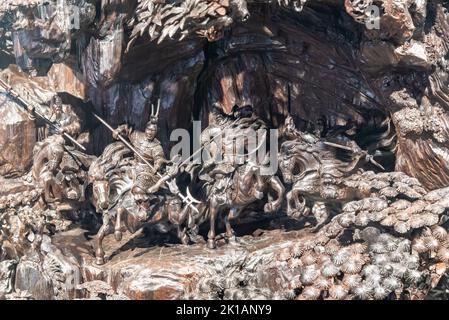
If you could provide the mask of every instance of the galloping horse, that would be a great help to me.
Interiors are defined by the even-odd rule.
[[[102,245],[103,239],[109,234],[114,233],[116,240],[121,241],[122,233],[126,228],[132,235],[146,225],[164,225],[168,222],[176,227],[178,236],[183,244],[188,244],[189,238],[186,233],[188,226],[192,226],[190,208],[182,205],[182,201],[168,190],[164,190],[156,194],[148,194],[148,190],[144,190],[134,185],[134,174],[131,161],[132,153],[123,143],[117,142],[106,147],[104,152],[92,165],[89,172],[89,182],[92,186],[92,201],[97,211],[103,214],[103,224],[97,234],[96,239],[97,244],[96,255],[96,264],[103,264],[105,255]],[[199,206],[199,210],[204,213],[204,207]]]
[[[261,166],[248,162],[240,167],[232,174],[227,188],[222,192],[216,192],[215,186],[221,183],[220,178],[221,172],[218,170],[215,175],[216,180],[211,186],[205,187],[204,183],[198,187],[202,189],[207,202],[208,212],[210,223],[210,229],[208,235],[208,247],[212,249],[216,247],[216,221],[219,213],[223,212],[226,229],[226,237],[229,239],[235,239],[234,232],[231,225],[231,220],[237,218],[241,212],[251,204],[263,199],[271,190],[277,194],[275,199],[265,204],[264,209],[265,213],[270,213],[275,212],[280,209],[284,196],[285,189],[279,178],[275,175],[261,175]]]

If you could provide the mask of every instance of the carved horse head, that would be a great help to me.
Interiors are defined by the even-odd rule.
[[[108,210],[109,206],[109,199],[110,189],[108,181],[95,181],[93,184],[93,204],[95,205],[97,213],[98,212],[103,212]]]
[[[250,18],[250,14],[247,5],[247,1],[245,0],[231,0],[230,5],[231,11],[231,15],[235,18],[240,19],[241,22],[245,22]]]
[[[294,182],[294,177],[293,173],[296,162],[294,156],[282,155],[279,159],[279,167],[281,171],[283,178],[284,182],[290,184]]]

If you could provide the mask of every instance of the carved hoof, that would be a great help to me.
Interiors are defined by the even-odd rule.
[[[207,247],[210,249],[216,249],[216,244],[215,240],[211,239],[208,239],[207,243]]]
[[[180,239],[183,245],[188,245],[189,243],[189,237],[185,234],[181,236]]]
[[[229,213],[228,219],[229,217],[229,219],[233,219],[237,218],[239,214],[239,210],[235,209],[237,208],[232,208]]]
[[[274,206],[270,203],[266,203],[264,206],[264,212],[267,213],[273,213],[275,210]]]
[[[287,211],[287,216],[288,216],[293,219],[299,219],[302,215],[302,211],[296,209],[292,209]]]
[[[256,190],[254,193],[255,197],[259,200],[262,200],[264,196],[264,193]]]
[[[195,244],[202,243],[200,244],[204,244],[206,243],[205,239],[201,236],[196,234],[197,235],[190,235],[190,237],[189,237],[191,242]]]
[[[230,236],[227,236],[227,240],[228,244],[233,245],[237,245],[239,243],[238,238],[234,235]]]
[[[96,256],[95,264],[96,263],[98,265],[104,265],[105,263],[105,261],[104,256]]]
[[[310,208],[306,207],[303,209],[303,214],[304,216],[308,216],[311,212]]]
[[[69,190],[67,193],[67,198],[70,200],[77,200],[79,197],[78,193],[74,190]]]
[[[122,239],[122,232],[118,230],[116,230],[114,234],[114,236],[116,240],[117,241],[121,241]]]

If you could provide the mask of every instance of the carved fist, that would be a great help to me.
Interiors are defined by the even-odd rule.
[[[118,140],[119,140],[119,135],[122,133],[117,129],[115,130],[114,130],[113,134],[112,132],[113,139]]]
[[[130,129],[127,124],[121,124],[112,134],[112,135],[115,140],[119,140],[119,136],[123,134],[127,135],[128,134]]]

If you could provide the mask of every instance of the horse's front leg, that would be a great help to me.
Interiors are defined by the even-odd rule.
[[[215,201],[211,201],[210,204],[210,229],[208,233],[208,240],[207,244],[209,249],[215,249],[216,247],[216,232],[215,228],[216,218],[218,211],[218,207]]]
[[[295,194],[293,190],[291,190],[286,194],[287,210],[287,214],[288,216],[292,216],[294,214],[295,208],[292,204],[294,202],[295,202],[294,196]]]
[[[243,194],[247,195],[252,188],[254,187],[253,178],[255,176],[258,169],[254,166],[255,167],[251,167],[250,169],[246,171],[241,179],[241,184],[240,189]]]
[[[96,264],[99,265],[103,265],[105,262],[105,253],[103,249],[103,240],[107,234],[111,231],[110,219],[109,214],[106,210],[103,214],[103,223],[101,227],[96,236],[96,241],[97,247],[95,257],[96,255]]]
[[[264,211],[267,213],[272,213],[280,209],[282,205],[282,200],[283,202],[285,192],[285,188],[280,180],[277,176],[273,176],[270,180],[270,185],[273,191],[275,191],[277,196],[276,199],[268,203],[264,206]]]
[[[179,223],[177,225],[178,232],[178,236],[180,240],[184,245],[188,245],[189,243],[189,238],[187,235],[187,230],[190,220],[189,222],[190,215],[189,215],[191,208],[190,210],[189,206],[185,206],[182,211],[180,215]]]
[[[300,195],[301,191],[298,189],[293,189],[292,192],[292,198],[294,202],[294,206],[296,210],[300,210],[299,209],[302,205],[300,199]]]
[[[187,236],[186,229],[185,227],[181,227],[180,225],[177,225],[177,233],[178,237],[183,245],[188,245],[189,243],[189,237]]]
[[[126,209],[120,207],[117,209],[117,213],[114,231],[114,236],[117,242],[122,240],[122,222],[123,216],[126,212]]]
[[[327,208],[325,203],[323,202],[315,202],[312,208],[312,213],[315,218],[317,221],[317,226],[319,226],[323,224],[328,219],[329,213],[328,208]]]
[[[287,211],[288,216],[295,218],[298,218],[302,216],[306,216],[310,213],[310,209],[306,207],[306,200],[302,197],[301,196],[301,189],[297,188],[296,189],[293,185],[293,189],[287,194],[287,202],[288,206]]]
[[[193,217],[189,215],[186,231],[185,231],[189,239],[189,241],[191,241],[194,243],[196,243],[203,240],[199,234],[199,226],[198,224]]]
[[[233,208],[229,210],[228,214],[225,215],[224,219],[226,230],[225,236],[228,243],[234,244],[237,243],[237,239],[235,235],[235,232],[232,227],[231,222],[232,220],[237,218],[239,214],[239,210],[237,208]]]
[[[53,176],[49,173],[48,173],[43,177],[44,185],[44,197],[46,202],[53,202],[57,200],[61,200],[62,198],[62,191],[61,187],[57,184]]]

